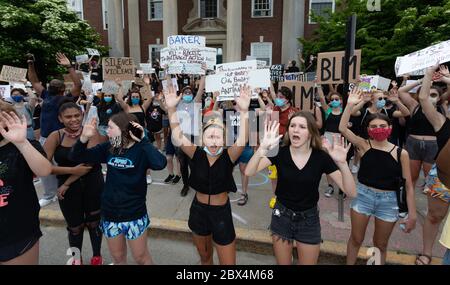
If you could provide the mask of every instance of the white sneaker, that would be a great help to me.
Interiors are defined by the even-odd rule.
[[[52,197],[54,198],[49,199],[45,199],[43,198],[39,200],[40,208],[45,207],[49,205],[54,202],[58,201],[58,200],[57,196]]]
[[[151,175],[148,175],[146,176],[147,184],[148,185],[152,184],[152,179]]]
[[[355,165],[353,165],[351,171],[353,174],[357,174],[359,170],[359,166]]]

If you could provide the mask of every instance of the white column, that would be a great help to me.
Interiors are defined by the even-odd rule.
[[[110,52],[110,56],[115,57],[124,57],[124,33],[123,29],[122,8],[122,4],[121,0],[108,0],[107,3],[108,19],[107,17],[108,29],[108,41],[111,48]]]
[[[139,1],[128,1],[128,17],[129,39],[129,45],[130,55],[134,60],[135,64],[140,63],[141,61],[141,56],[140,33],[140,28],[139,5]]]
[[[242,0],[233,0],[231,1],[227,1],[227,47],[226,62],[241,61],[242,57]]]
[[[178,17],[177,4],[177,0],[164,0],[163,3],[163,42],[166,47],[167,45],[167,38],[172,35],[177,35],[178,33]]]
[[[283,11],[282,44],[282,63],[287,64],[291,60],[296,60],[298,63],[298,50],[301,49],[301,45],[297,39],[304,36],[304,29],[305,17],[308,15],[305,15],[305,0],[283,0]]]

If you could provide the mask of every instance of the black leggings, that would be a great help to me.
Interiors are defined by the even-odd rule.
[[[64,196],[64,200],[59,201],[60,207],[67,224],[68,236],[70,247],[77,247],[81,253],[82,248],[84,228],[87,227],[89,232],[94,256],[100,256],[101,248],[102,234],[99,228],[100,216],[100,206],[101,194],[104,184],[103,176],[100,168],[92,171],[71,184]],[[62,185],[65,180],[59,179],[58,186]]]

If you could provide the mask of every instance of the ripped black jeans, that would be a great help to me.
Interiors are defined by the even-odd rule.
[[[317,245],[322,242],[321,235],[321,228],[319,215],[319,211],[317,207],[301,212],[295,212],[287,208],[278,201],[277,202],[272,212],[272,217],[270,227],[272,235],[284,241],[293,242],[294,240],[298,242],[310,245]]]

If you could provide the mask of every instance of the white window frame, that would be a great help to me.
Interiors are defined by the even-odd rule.
[[[84,7],[83,0],[74,0],[77,1],[82,5],[80,5],[81,7],[81,11],[78,11],[74,9],[73,8],[71,4],[68,3],[72,1],[73,0],[67,0],[67,4],[69,8],[70,9],[75,12],[81,12],[81,20],[84,20]]]
[[[271,12],[270,16],[255,16],[254,11],[255,13],[255,0],[252,0],[252,4],[251,2],[252,7],[251,18],[273,18],[274,12],[274,7],[273,9],[274,4],[274,0],[269,0],[270,2],[270,12]]]
[[[270,61],[268,65],[269,66],[271,66],[273,61],[273,43],[271,42],[252,42],[251,45],[251,53],[250,55],[258,59],[259,60],[257,56],[254,55],[254,52],[255,46],[259,45],[264,44],[270,45]]]
[[[148,12],[148,21],[163,21],[163,16],[160,18],[152,18],[151,15],[151,3],[155,1],[155,0],[147,0]],[[160,3],[163,4],[163,0],[156,0],[162,2]]]
[[[102,14],[103,26],[103,30],[108,30],[106,26],[106,23],[107,19],[105,18],[106,6],[106,1],[110,1],[108,0],[102,0]],[[122,28],[125,29],[124,9],[124,2],[123,0],[121,1],[122,9]]]
[[[198,17],[202,19],[215,19],[213,18],[202,18],[201,13],[201,0],[198,0]],[[217,19],[219,16],[219,10],[220,12],[219,7],[219,0],[216,0],[217,4]]]
[[[335,13],[335,0],[310,0],[309,3],[309,8],[308,23],[311,24],[317,24],[317,22],[313,22],[312,17],[311,19],[312,4],[315,3],[332,3],[332,13]]]
[[[159,48],[161,52],[161,50],[165,47],[162,45],[154,44],[150,44],[149,46],[148,44],[149,52],[149,60],[151,64],[153,64],[152,55],[152,49],[155,48]]]

